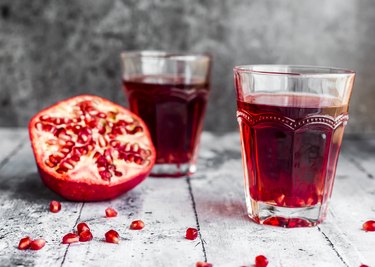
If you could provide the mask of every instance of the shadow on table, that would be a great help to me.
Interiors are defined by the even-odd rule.
[[[45,186],[42,181],[38,173],[27,173],[23,176],[20,176],[4,179],[4,177],[0,177],[0,191],[6,191],[12,194],[11,198],[16,199],[21,199],[32,202],[39,202],[44,201],[57,200],[61,201],[63,199]]]

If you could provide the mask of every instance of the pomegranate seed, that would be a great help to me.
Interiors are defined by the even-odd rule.
[[[67,234],[63,237],[62,242],[64,244],[68,244],[75,243],[79,241],[79,236],[77,234],[73,233],[69,233]]]
[[[47,115],[43,115],[38,118],[42,121],[46,121],[50,120],[50,117]]]
[[[107,208],[105,211],[106,215],[106,217],[116,217],[118,213],[115,209],[111,208]]]
[[[362,264],[358,267],[370,267],[368,265]]]
[[[73,155],[71,156],[71,160],[73,160],[75,162],[79,162],[80,161],[80,157],[77,155]]]
[[[373,220],[369,220],[365,222],[362,227],[364,231],[375,231],[375,221]]]
[[[71,170],[75,167],[73,165],[66,161],[64,161],[60,166],[65,169],[70,170]]]
[[[110,143],[111,146],[117,148],[120,146],[120,142],[117,140],[111,140]]]
[[[118,171],[116,171],[114,172],[115,176],[119,177],[122,176],[122,172]]]
[[[112,176],[112,174],[110,172],[106,171],[99,171],[99,174],[103,180],[108,181],[109,181]]]
[[[106,118],[107,116],[107,115],[101,112],[97,114],[97,117],[102,118]]]
[[[98,143],[100,147],[106,147],[107,145],[106,141],[103,136],[100,135],[98,138]]]
[[[63,174],[67,172],[68,170],[68,169],[60,167],[61,168],[59,168],[55,171],[60,174]]]
[[[138,152],[139,148],[139,146],[136,142],[134,145],[133,143],[132,150],[134,152]]]
[[[56,166],[57,165],[48,160],[46,160],[45,163],[48,167],[52,168]]]
[[[60,149],[60,153],[61,152],[65,155],[69,154],[71,151],[71,147],[69,146],[64,146]]]
[[[33,250],[38,250],[42,249],[45,245],[46,243],[44,239],[38,239],[31,241],[30,245],[30,249]]]
[[[74,147],[75,143],[74,142],[69,140],[68,142],[67,140],[65,145],[70,148],[73,147]]]
[[[84,230],[86,231],[82,231],[79,235],[79,240],[80,242],[84,242],[91,241],[93,238],[92,234],[90,230]]]
[[[286,195],[283,194],[279,195],[279,196],[275,198],[275,201],[278,206],[283,206],[285,202],[285,196]]]
[[[50,155],[49,158],[49,160],[52,164],[57,165],[61,160],[61,158],[53,155]]]
[[[144,228],[144,222],[141,220],[136,220],[132,222],[130,226],[130,229],[135,230],[140,230]]]
[[[84,231],[90,231],[90,229],[86,223],[79,223],[77,226],[77,230],[78,234],[80,234]]]
[[[265,256],[261,255],[257,255],[259,256],[256,256],[255,261],[255,267],[266,267],[268,264],[268,260]]]
[[[140,157],[134,157],[134,163],[139,164],[137,165],[141,165],[143,163],[143,159]]]
[[[196,262],[196,267],[212,267],[214,266],[210,263],[204,262]]]
[[[23,238],[19,241],[18,249],[23,250],[25,250],[29,248],[31,243],[31,241],[30,237],[27,236]]]
[[[58,213],[61,209],[61,203],[58,201],[53,200],[53,201],[50,202],[50,211],[54,213]]]
[[[186,231],[186,236],[185,234],[186,239],[193,240],[195,240],[197,238],[198,234],[198,230],[194,228],[188,228]]]
[[[119,235],[117,231],[113,230],[109,230],[105,235],[106,242],[111,243],[113,243],[118,244],[119,242]]]

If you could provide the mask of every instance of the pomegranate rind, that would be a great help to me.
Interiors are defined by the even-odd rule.
[[[132,189],[147,178],[155,162],[156,153],[150,134],[146,125],[140,117],[123,107],[110,101],[100,97],[91,95],[80,95],[59,102],[39,112],[30,120],[29,127],[29,134],[38,170],[43,183],[49,188],[66,199],[74,201],[101,201],[115,198]],[[99,102],[103,105],[112,107],[120,113],[130,116],[135,120],[139,122],[139,125],[143,128],[142,135],[138,134],[134,139],[135,142],[141,142],[144,147],[151,151],[150,156],[146,159],[150,162],[148,164],[139,168],[130,168],[128,173],[124,174],[120,177],[116,177],[116,179],[109,181],[94,179],[89,175],[79,179],[75,179],[70,173],[58,174],[55,169],[49,167],[45,164],[44,160],[39,154],[43,152],[41,148],[35,124],[40,121],[40,116],[51,114],[55,114],[58,109],[65,106],[72,105],[81,101],[94,101]]]

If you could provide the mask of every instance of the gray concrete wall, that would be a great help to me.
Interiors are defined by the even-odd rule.
[[[201,51],[210,51],[214,57],[213,86],[206,121],[205,129],[222,132],[236,129],[235,110],[235,94],[232,82],[232,65],[245,63],[256,64],[266,63],[327,65],[355,69],[358,73],[351,104],[351,119],[347,131],[353,133],[375,133],[375,1],[369,0],[234,0],[230,1],[198,0],[181,1],[167,0],[29,0],[0,0],[0,126],[25,126],[32,115],[38,110],[66,97],[82,93],[94,93],[125,104],[125,100],[121,88],[119,53],[124,50],[153,49]]]

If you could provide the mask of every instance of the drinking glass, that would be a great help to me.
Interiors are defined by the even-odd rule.
[[[123,69],[123,84],[125,93],[128,98],[131,111],[137,114],[144,120],[148,127],[157,152],[156,163],[150,176],[176,177],[193,174],[196,170],[197,152],[205,113],[210,84],[211,59],[209,55],[201,54],[175,53],[153,51],[142,51],[138,52],[126,52],[121,54]]]
[[[285,227],[298,227],[313,226],[323,221],[326,217],[328,204],[331,196],[339,153],[345,126],[348,120],[348,107],[355,76],[354,71],[324,67],[274,65],[246,65],[234,67],[234,77],[237,94],[237,118],[239,123],[245,184],[245,195],[248,214],[256,223]]]

